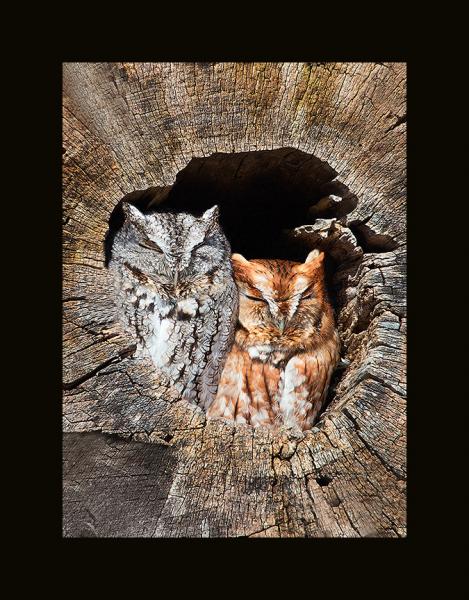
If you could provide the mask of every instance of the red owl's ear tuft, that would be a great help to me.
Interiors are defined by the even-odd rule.
[[[234,253],[231,257],[231,261],[232,263],[234,276],[237,282],[249,282],[251,278],[251,273],[252,267],[251,263],[240,254]]]
[[[235,253],[233,255],[232,253],[231,259],[233,264],[237,264],[244,265],[249,264],[249,261],[242,256],[241,254]]]
[[[312,276],[314,273],[323,268],[324,252],[316,249],[309,253],[304,263],[298,265],[294,267],[294,271],[303,275]]]
[[[324,252],[320,251],[319,249],[315,249],[310,252],[307,257],[304,264],[308,264],[313,263],[317,266],[321,264],[324,259]]]

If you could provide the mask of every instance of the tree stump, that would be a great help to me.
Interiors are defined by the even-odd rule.
[[[405,273],[406,257],[406,186],[405,63],[65,63],[64,70],[63,190],[64,438],[64,537],[404,537],[406,533]],[[133,358],[134,342],[117,321],[107,258],[123,197],[148,209],[165,202],[172,206],[221,205],[223,222],[235,252],[304,260],[306,248],[323,246],[329,259],[328,278],[347,367],[336,374],[329,395],[329,401],[316,426],[298,441],[264,429],[207,421],[202,410],[181,400],[173,390],[162,387],[149,361]]]

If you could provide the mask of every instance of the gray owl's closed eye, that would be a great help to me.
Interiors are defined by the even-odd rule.
[[[198,218],[186,213],[161,213],[144,214],[132,205],[124,203],[125,223],[115,236],[110,264],[116,279],[116,291],[120,316],[126,328],[137,338],[137,356],[150,356],[156,368],[164,373],[186,399],[207,408],[215,397],[219,378],[227,353],[232,343],[237,315],[237,289],[233,279],[230,258],[231,251],[229,243],[219,225],[217,205],[211,208]]]

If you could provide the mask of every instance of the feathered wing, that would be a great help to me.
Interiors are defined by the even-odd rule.
[[[280,378],[280,371],[276,366],[253,359],[235,343],[228,356],[221,377],[216,398],[208,410],[208,418],[221,418],[238,423],[246,423],[255,427],[261,425],[271,425],[275,423],[279,410],[277,398]]]
[[[197,327],[200,333],[193,359],[193,363],[200,374],[191,386],[191,390],[195,397],[190,399],[195,401],[203,408],[207,410],[213,402],[216,396],[221,374],[229,352],[233,344],[235,329],[238,313],[238,291],[233,281],[229,281],[221,294],[213,298]]]
[[[207,414],[209,418],[222,418],[226,420],[247,423],[249,416],[249,409],[250,399],[248,395],[248,389],[244,375],[245,353],[235,344],[231,350],[225,362],[219,383],[216,397],[207,410]]]
[[[299,354],[290,359],[286,366],[281,384],[281,390],[279,403],[285,426],[304,431],[312,427],[325,401],[331,377],[339,357],[338,349],[330,343],[315,352]]]

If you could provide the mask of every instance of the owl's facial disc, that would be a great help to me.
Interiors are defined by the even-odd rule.
[[[240,294],[240,321],[243,326],[250,331],[259,330],[267,326],[276,328],[281,336],[288,335],[289,328],[298,326],[298,319],[311,317],[317,306],[318,302],[320,303],[324,253],[314,249],[307,257],[304,263],[294,263],[286,261],[254,260],[249,261],[239,254],[232,254],[232,261],[235,278]]]
[[[129,204],[125,211],[128,220],[135,251],[133,263],[137,266],[145,263],[146,271],[156,282],[171,289],[175,295],[189,293],[190,285],[212,275],[225,264],[227,249],[219,235],[221,231],[218,220],[218,207],[214,206],[199,217],[186,213],[167,213],[159,212],[144,214]]]

